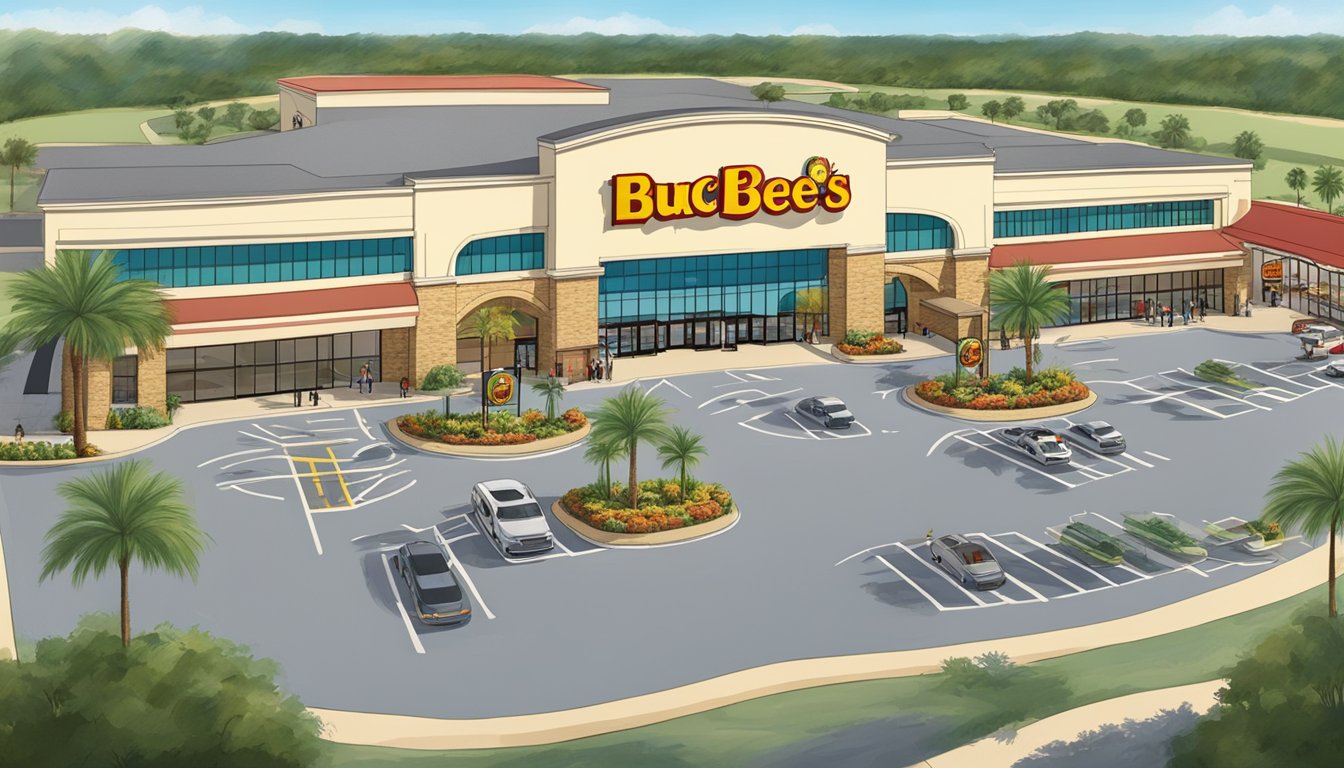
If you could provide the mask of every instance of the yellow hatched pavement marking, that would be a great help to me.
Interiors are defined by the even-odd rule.
[[[347,506],[353,506],[353,501],[349,493],[347,485],[344,479],[343,473],[339,471],[338,460],[331,447],[327,447],[327,452],[330,457],[332,465],[335,469],[337,478]]]

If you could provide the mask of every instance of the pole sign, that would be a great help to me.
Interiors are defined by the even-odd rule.
[[[518,381],[515,375],[503,369],[497,369],[489,372],[482,390],[482,406],[487,407],[501,407],[513,404],[518,394]]]
[[[972,375],[978,375],[978,369],[983,361],[984,349],[982,341],[974,336],[960,339],[957,346],[957,357],[959,365]]]

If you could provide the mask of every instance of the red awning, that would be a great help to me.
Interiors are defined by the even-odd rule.
[[[1214,256],[1235,254],[1240,251],[1239,241],[1226,237],[1216,230],[1107,237],[993,246],[989,262],[991,268],[1001,268],[1024,262],[1034,265],[1059,265],[1090,262],[1182,256]]]
[[[287,292],[167,300],[175,325],[189,325],[321,315],[332,315],[339,320],[341,315],[372,310],[398,310],[416,312],[418,305],[414,288],[407,282]]]
[[[1224,229],[1224,233],[1241,241],[1308,258],[1321,264],[1344,269],[1344,218],[1319,211],[1275,203],[1253,202],[1250,211],[1234,224]]]

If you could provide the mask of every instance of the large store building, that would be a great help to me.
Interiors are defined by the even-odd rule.
[[[351,372],[370,361],[381,380],[417,379],[436,363],[480,368],[483,349],[473,323],[481,308],[507,307],[521,319],[514,339],[485,346],[486,363],[575,375],[598,354],[630,355],[839,335],[852,328],[897,332],[922,326],[950,339],[986,333],[988,271],[1019,261],[1051,265],[1072,296],[1071,324],[1131,317],[1140,297],[1173,303],[1202,296],[1219,311],[1250,290],[1248,258],[1240,242],[1221,231],[1250,210],[1250,164],[1124,142],[1074,138],[933,112],[895,119],[793,102],[762,105],[745,88],[705,79],[569,80],[530,76],[480,77],[301,77],[281,80],[282,132],[201,146],[67,147],[43,149],[44,253],[49,261],[61,249],[112,250],[127,276],[154,280],[166,287],[175,321],[166,351],[137,350],[94,374],[93,419],[117,401],[159,405],[170,392],[188,402],[345,384]]]

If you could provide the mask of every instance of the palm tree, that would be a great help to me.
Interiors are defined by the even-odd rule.
[[[9,208],[13,212],[15,200],[15,178],[19,169],[31,167],[36,162],[38,151],[37,146],[22,138],[13,137],[6,140],[3,148],[0,152],[0,158],[10,171],[10,193]]]
[[[680,477],[680,492],[683,500],[687,490],[687,469],[696,467],[707,453],[707,449],[701,444],[701,437],[693,434],[681,426],[673,426],[658,447],[658,454],[663,459],[662,467],[666,469],[677,466]]]
[[[1301,454],[1299,459],[1288,463],[1276,473],[1266,497],[1265,519],[1279,522],[1284,528],[1295,527],[1308,536],[1315,536],[1329,530],[1329,560],[1328,583],[1329,616],[1333,618],[1338,615],[1336,601],[1336,563],[1335,542],[1344,521],[1344,443],[1338,442],[1331,436],[1327,436],[1324,444]]]
[[[828,294],[826,289],[821,287],[812,287],[796,292],[794,298],[794,311],[802,320],[804,339],[808,340],[814,327],[807,322],[810,318],[813,324],[818,325],[820,316],[828,312]]]
[[[112,362],[130,344],[143,351],[160,350],[171,331],[170,315],[156,282],[141,280],[119,280],[119,271],[108,251],[94,257],[87,251],[59,251],[51,268],[37,268],[20,274],[7,288],[13,311],[5,330],[32,350],[63,338],[71,360],[75,449],[82,455],[87,443],[87,414],[84,406],[88,380],[89,360]]]
[[[513,339],[519,321],[512,309],[500,306],[480,308],[471,318],[471,328],[480,339],[482,372],[490,370],[488,346],[493,342]]]
[[[1180,114],[1169,114],[1161,122],[1158,130],[1154,135],[1162,148],[1181,148],[1186,146],[1190,138],[1190,124],[1188,118]]]
[[[532,386],[533,390],[545,398],[547,419],[551,420],[555,419],[556,404],[562,399],[566,390],[564,383],[552,376],[544,380],[535,382]]]
[[[601,440],[591,437],[589,443],[585,450],[584,455],[585,460],[598,466],[599,470],[598,483],[603,490],[605,495],[609,497],[611,492],[611,477],[610,466],[611,462],[625,455],[623,446],[612,440]]]
[[[1050,267],[1019,263],[1002,270],[992,271],[989,276],[990,303],[994,314],[992,326],[995,330],[1008,329],[1024,338],[1026,363],[1026,383],[1032,383],[1034,358],[1033,347],[1034,339],[1042,326],[1055,324],[1069,312],[1070,304],[1067,291],[1049,280]]]
[[[1301,192],[1307,187],[1307,175],[1304,169],[1297,167],[1293,167],[1286,175],[1285,180],[1290,189],[1295,191],[1297,199],[1297,206],[1301,207],[1302,199]]]
[[[624,389],[617,395],[606,399],[593,415],[594,426],[591,433],[594,440],[613,443],[629,456],[629,488],[630,508],[638,509],[637,448],[641,441],[654,444],[662,443],[667,431],[667,413],[663,401],[632,385]]]
[[[190,507],[184,501],[181,481],[165,472],[152,473],[149,461],[128,461],[106,470],[62,483],[57,491],[71,505],[46,534],[40,582],[62,570],[71,568],[73,585],[79,588],[91,572],[96,578],[115,564],[120,574],[121,635],[124,648],[130,644],[128,570],[134,560],[143,566],[197,579],[198,557],[209,537],[200,530]]]
[[[1314,173],[1312,179],[1312,190],[1325,202],[1325,211],[1333,214],[1333,201],[1337,198],[1344,196],[1344,176],[1339,168],[1327,165],[1319,168]]]

